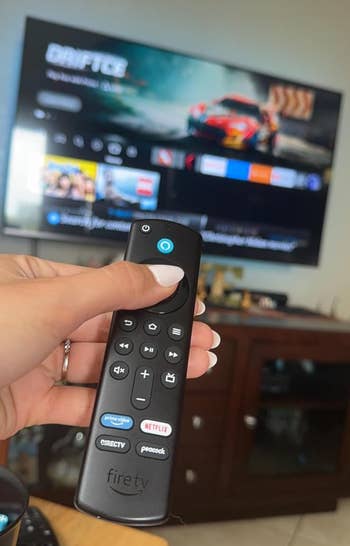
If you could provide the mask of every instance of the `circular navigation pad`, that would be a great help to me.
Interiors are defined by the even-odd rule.
[[[178,309],[183,306],[187,299],[189,295],[189,285],[188,281],[185,276],[180,282],[177,288],[173,294],[164,300],[157,304],[151,307],[148,307],[147,310],[154,313],[164,314],[172,312]]]

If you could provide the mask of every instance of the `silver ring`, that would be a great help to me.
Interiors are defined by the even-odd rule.
[[[66,382],[68,373],[69,361],[70,352],[71,348],[71,339],[67,338],[64,343],[64,356],[62,368],[61,380],[62,382]]]

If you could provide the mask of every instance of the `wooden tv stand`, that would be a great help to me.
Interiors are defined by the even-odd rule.
[[[350,324],[322,318],[308,318],[278,313],[266,313],[261,315],[211,310],[204,317],[222,336],[218,362],[211,372],[199,379],[188,381],[174,483],[173,512],[187,522],[204,521],[330,510],[336,507],[337,499],[350,493]]]

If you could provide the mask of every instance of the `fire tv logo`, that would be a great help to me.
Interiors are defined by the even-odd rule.
[[[147,480],[138,474],[134,475],[122,472],[114,468],[110,468],[107,475],[107,482],[110,488],[113,492],[118,493],[125,496],[134,496],[142,494],[145,490],[148,485],[150,480]]]
[[[95,51],[84,50],[68,46],[55,43],[49,43],[46,53],[45,58],[48,63],[65,68],[85,71],[89,70],[95,73],[99,72],[104,75],[119,78],[125,77],[128,62],[125,58],[111,54]]]

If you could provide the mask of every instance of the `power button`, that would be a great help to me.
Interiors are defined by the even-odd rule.
[[[151,226],[148,224],[142,224],[140,227],[141,232],[146,233],[150,233],[151,231]]]
[[[162,253],[163,254],[170,254],[174,249],[174,244],[172,240],[167,238],[163,238],[159,240],[158,239],[157,246],[158,251]]]

